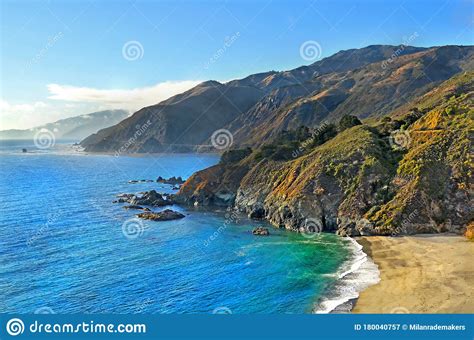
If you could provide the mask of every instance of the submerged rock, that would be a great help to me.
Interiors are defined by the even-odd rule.
[[[148,208],[137,205],[127,205],[129,206],[124,206],[123,208],[128,210],[129,209],[134,209],[139,210],[150,211],[150,209]]]
[[[136,215],[140,218],[148,220],[159,221],[164,221],[180,219],[185,217],[185,215],[170,209],[163,210],[165,211],[155,213],[151,212],[146,212]]]
[[[154,180],[146,179],[143,179],[139,180],[129,180],[128,183],[131,184],[139,183],[154,182]]]
[[[257,227],[253,229],[252,232],[253,235],[262,236],[269,236],[270,234],[268,228],[261,227]]]

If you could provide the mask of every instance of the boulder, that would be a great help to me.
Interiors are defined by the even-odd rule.
[[[167,208],[166,210],[159,212],[155,213],[151,212],[146,212],[136,215],[140,218],[148,220],[157,221],[164,221],[180,219],[185,217],[185,215]]]
[[[252,234],[254,235],[261,236],[269,236],[270,234],[268,228],[265,228],[260,226],[258,227],[257,227],[252,230]]]

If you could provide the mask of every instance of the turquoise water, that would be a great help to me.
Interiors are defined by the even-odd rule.
[[[316,301],[331,293],[341,267],[350,256],[350,249],[345,241],[333,235],[322,235],[314,239],[307,239],[294,233],[272,229],[270,237],[255,237],[250,232],[253,227],[262,223],[224,212],[196,211],[179,207],[171,207],[186,214],[184,219],[167,222],[146,221],[134,239],[123,232],[123,223],[129,223],[137,212],[124,210],[121,205],[111,203],[119,193],[133,193],[153,189],[162,192],[174,192],[170,186],[157,183],[128,184],[128,180],[176,176],[188,177],[195,171],[216,163],[219,159],[214,155],[156,155],[145,157],[116,157],[108,155],[85,155],[68,145],[57,144],[53,149],[37,150],[30,142],[1,142],[0,152],[0,312],[33,313],[39,309],[59,313],[213,313],[306,313],[311,312]],[[28,148],[28,154],[21,153],[22,146]]]

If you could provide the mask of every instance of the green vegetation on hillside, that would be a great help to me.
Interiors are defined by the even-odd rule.
[[[280,133],[273,141],[253,150],[248,149],[234,150],[224,153],[218,173],[235,189],[235,201],[228,201],[240,209],[251,211],[256,203],[265,213],[265,217],[276,225],[299,230],[302,222],[310,216],[328,230],[334,230],[343,235],[379,234],[386,235],[448,231],[462,232],[473,218],[472,201],[470,195],[473,166],[470,156],[471,143],[474,126],[474,72],[458,75],[434,89],[426,95],[407,105],[407,111],[362,123],[357,117],[344,116],[337,125],[323,123],[318,128],[312,129],[302,126],[297,129]],[[194,197],[199,197],[199,193],[205,192],[207,197],[219,194],[200,182],[192,183]],[[214,184],[221,179],[207,176],[207,181]]]

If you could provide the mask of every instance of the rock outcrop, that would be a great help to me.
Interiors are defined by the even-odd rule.
[[[145,212],[138,214],[137,213],[137,217],[148,220],[157,221],[166,221],[180,219],[185,217],[185,215],[167,208],[166,210],[159,212]]]
[[[471,178],[473,167],[469,157],[473,119],[474,72],[457,76],[384,118],[367,124],[353,126],[323,139],[315,133],[303,140],[279,138],[271,145],[266,144],[242,159],[221,163],[196,173],[189,178],[177,194],[177,200],[184,204],[230,206],[253,217],[266,219],[276,226],[298,231],[308,228],[320,231],[332,231],[342,235],[392,235],[449,231],[463,234],[466,225],[474,218]]]
[[[133,206],[141,206],[143,205],[156,207],[160,207],[174,204],[173,198],[169,195],[163,195],[154,190],[143,192],[139,195],[131,194],[120,194],[116,196],[119,198],[112,203],[129,203]]]

